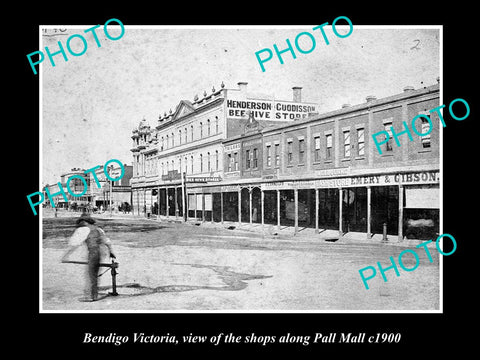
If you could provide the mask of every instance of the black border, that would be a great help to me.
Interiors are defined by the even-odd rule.
[[[380,7],[367,1],[358,10],[343,2],[328,10],[320,3],[272,3],[264,4],[199,2],[190,4],[141,4],[137,2],[124,9],[116,4],[103,9],[96,4],[83,4],[77,12],[67,6],[64,11],[43,9],[22,17],[22,37],[16,40],[13,56],[14,70],[11,94],[23,105],[15,116],[26,123],[26,129],[22,130],[21,141],[28,145],[27,156],[23,156],[15,173],[19,175],[21,186],[16,185],[14,193],[14,218],[20,217],[22,225],[14,245],[28,265],[17,270],[16,277],[22,276],[21,296],[12,299],[16,315],[10,333],[17,349],[58,357],[105,353],[109,355],[141,354],[145,351],[156,356],[179,355],[185,351],[201,354],[252,352],[262,354],[275,350],[285,354],[289,352],[303,356],[325,354],[337,355],[344,350],[368,354],[379,352],[389,355],[404,352],[410,356],[439,354],[448,349],[462,349],[473,344],[466,339],[475,330],[469,329],[471,314],[475,314],[475,271],[471,269],[478,244],[473,231],[476,188],[474,184],[476,179],[474,155],[476,151],[476,99],[473,92],[473,77],[477,70],[473,63],[476,58],[474,8],[459,2],[419,7],[418,3],[383,3]],[[126,25],[227,24],[320,24],[342,15],[350,17],[354,25],[443,25],[443,103],[448,105],[454,98],[462,98],[468,101],[471,111],[469,118],[461,122],[454,120],[445,112],[443,180],[444,194],[444,232],[455,236],[458,246],[455,254],[444,258],[444,314],[389,313],[369,314],[149,314],[39,314],[38,294],[38,217],[33,217],[25,196],[38,189],[38,77],[34,76],[25,55],[38,49],[38,24],[103,24],[107,19],[118,18]],[[108,344],[81,344],[85,331],[108,335],[112,332],[131,336],[133,332],[184,335],[191,333],[211,336],[223,332],[246,336],[253,332],[258,335],[304,334],[338,332],[365,332],[369,335],[385,332],[399,332],[403,335],[400,344],[320,344],[304,347],[300,345],[233,345],[214,347],[210,345],[150,345],[126,344],[118,347]]]

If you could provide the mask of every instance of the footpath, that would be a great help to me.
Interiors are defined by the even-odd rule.
[[[252,223],[252,224],[244,222],[241,223],[228,221],[220,222],[204,221],[190,218],[186,223],[181,217],[152,215],[148,217],[141,215],[132,215],[131,213],[113,212],[106,212],[100,213],[92,213],[91,217],[102,219],[118,219],[172,223],[184,224],[192,226],[200,226],[204,228],[209,228],[228,229],[235,233],[242,233],[247,236],[252,233],[259,234],[263,234],[269,238],[286,239],[290,240],[297,239],[300,241],[310,241],[315,240],[331,242],[350,243],[375,244],[404,246],[413,247],[427,240],[411,239],[405,238],[399,242],[397,235],[387,235],[386,242],[383,238],[383,234],[374,234],[368,239],[366,232],[349,232],[345,233],[340,238],[338,230],[326,229],[320,229],[317,234],[314,228],[299,226],[296,234],[294,226],[286,226],[282,225],[279,230],[277,225],[270,224]],[[81,212],[75,212],[60,210],[57,213],[57,217],[71,217],[80,216]],[[54,217],[55,213],[53,209],[43,209],[42,213],[43,217]]]

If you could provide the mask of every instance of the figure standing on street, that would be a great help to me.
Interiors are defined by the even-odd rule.
[[[62,262],[68,262],[68,257],[80,246],[85,243],[88,250],[88,267],[89,293],[91,300],[94,301],[98,299],[98,274],[100,266],[102,247],[104,246],[108,249],[110,257],[114,259],[116,258],[113,252],[112,245],[110,240],[102,229],[95,225],[95,221],[88,213],[83,213],[77,221],[77,228],[69,239],[69,247],[62,258]]]

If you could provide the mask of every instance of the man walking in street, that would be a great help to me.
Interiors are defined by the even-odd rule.
[[[77,221],[77,228],[69,239],[69,247],[62,258],[62,262],[68,262],[68,257],[80,246],[84,243],[86,244],[88,251],[88,267],[89,289],[89,294],[92,302],[98,300],[98,274],[100,266],[102,247],[104,246],[108,249],[110,257],[114,259],[116,258],[113,252],[112,245],[110,240],[102,229],[95,225],[95,220],[86,213],[83,213]]]

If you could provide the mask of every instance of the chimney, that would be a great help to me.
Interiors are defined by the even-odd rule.
[[[301,101],[301,93],[302,87],[292,87],[293,93],[293,102],[297,102],[300,103]]]
[[[342,105],[342,108],[347,108],[351,106],[351,104],[346,103]]]
[[[372,95],[370,95],[366,97],[366,101],[367,103],[373,101],[377,99],[376,96]]]
[[[412,86],[407,86],[403,88],[403,91],[406,92],[413,91],[414,89],[414,87]]]
[[[244,91],[246,90],[248,83],[249,82],[239,82],[237,83],[239,90]]]

